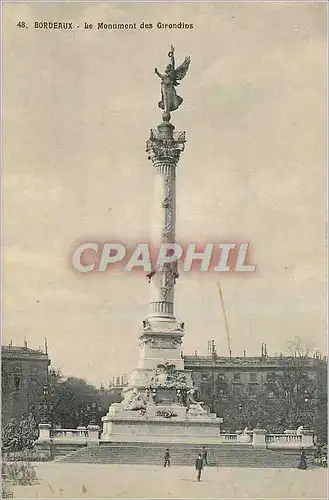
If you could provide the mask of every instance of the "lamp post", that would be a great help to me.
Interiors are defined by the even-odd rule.
[[[304,407],[305,423],[307,427],[311,428],[312,426],[311,420],[314,415],[312,403],[313,403],[312,399],[308,396],[307,395],[304,399]]]
[[[86,424],[96,425],[97,423],[98,415],[102,412],[103,408],[95,402],[90,403],[92,404],[87,403],[85,406],[80,408],[76,413],[77,420],[79,420],[79,427],[85,427]]]
[[[80,409],[76,411],[76,417],[79,423],[78,426],[78,428],[85,427],[85,420],[87,416],[86,409],[84,408],[78,408]]]
[[[97,407],[97,403],[95,402],[93,402],[91,406],[91,417],[90,424],[95,425],[97,424],[97,409],[99,412],[99,407]]]
[[[46,383],[43,388],[43,402],[38,404],[38,408],[40,413],[41,413],[41,423],[43,424],[47,424],[51,423],[51,412],[53,409],[53,405],[50,403],[49,398],[49,387],[47,383]]]
[[[243,409],[243,405],[240,403],[238,407],[239,425],[239,427],[243,427],[245,422],[244,423]]]

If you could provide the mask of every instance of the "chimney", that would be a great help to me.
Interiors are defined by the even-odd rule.
[[[245,359],[246,355],[246,350],[244,350],[243,352],[243,356]]]
[[[48,347],[47,338],[45,338],[44,341],[45,354],[48,354]]]
[[[267,357],[267,344],[265,344],[264,347],[265,351],[264,349],[264,356]]]
[[[229,356],[231,360],[232,355],[232,351],[230,349],[229,352]]]
[[[27,348],[28,346],[26,338],[24,338],[24,348]]]
[[[262,342],[261,349],[261,357],[265,356],[264,355],[264,345]]]

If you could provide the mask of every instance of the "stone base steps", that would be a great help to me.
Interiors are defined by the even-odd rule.
[[[171,466],[193,466],[196,458],[202,447],[197,445],[183,444],[172,444],[132,443],[118,443],[108,443],[95,447],[84,448],[72,453],[68,456],[61,457],[60,461],[68,463],[133,464],[139,464],[163,466],[165,450],[169,447],[171,458]],[[263,449],[259,450],[255,449],[248,445],[207,445],[208,457],[208,465],[218,467],[242,467],[265,468],[298,468],[300,454],[298,451],[282,452]]]

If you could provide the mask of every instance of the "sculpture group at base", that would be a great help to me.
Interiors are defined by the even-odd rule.
[[[177,404],[185,408],[185,412],[191,411],[191,414],[207,414],[207,412],[203,407],[203,402],[196,401],[196,389],[188,385],[187,378],[185,374],[176,370],[173,364],[166,363],[164,364],[159,364],[155,370],[149,381],[148,387],[143,390],[139,390],[134,388],[127,400],[123,402],[124,411],[140,411],[145,415],[148,405],[160,405],[164,401],[160,398],[165,398],[166,405],[171,404]],[[156,416],[165,416],[167,419],[169,410],[159,410]],[[169,416],[179,416],[173,413]]]

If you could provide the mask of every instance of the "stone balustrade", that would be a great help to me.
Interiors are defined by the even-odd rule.
[[[238,442],[237,438],[239,437],[235,434],[221,434],[220,436],[222,443],[231,443]]]
[[[39,428],[40,432],[37,444],[45,443],[62,444],[72,444],[76,443],[81,446],[82,444],[89,445],[94,445],[99,443],[99,431],[100,429],[98,425],[90,424],[87,428],[83,427],[76,429],[51,429],[50,424],[39,424]]]
[[[277,434],[269,434],[265,436],[265,441],[269,444],[273,443],[278,444],[284,445],[285,446],[291,444],[295,444],[299,446],[302,444],[302,435],[297,435]]]
[[[300,434],[285,434],[287,433],[279,434],[266,434],[265,437],[266,447],[269,449],[281,449],[279,448],[294,449],[309,448],[314,446],[313,437],[313,431],[304,431]]]
[[[64,440],[71,439],[84,439],[88,438],[89,434],[89,430],[87,429],[84,430],[80,429],[55,429],[50,431],[50,438],[55,439],[66,439]]]
[[[314,434],[313,431],[305,430],[298,434],[295,432],[278,434],[270,433],[263,429],[254,429],[251,431],[238,431],[233,434],[222,433],[218,435],[218,443],[234,445],[235,444],[244,444],[260,449],[292,449],[312,448],[314,445],[313,438]],[[68,429],[51,429],[49,424],[39,424],[40,434],[38,441],[40,443],[67,444],[73,444],[91,446],[98,445],[100,441],[99,436],[99,425],[89,425],[88,428]]]

